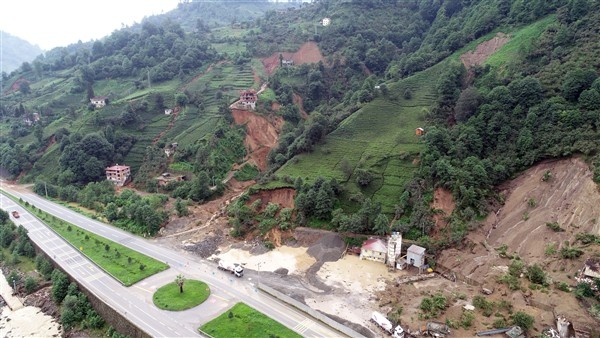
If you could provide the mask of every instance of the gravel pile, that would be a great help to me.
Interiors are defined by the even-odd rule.
[[[340,259],[345,249],[345,243],[339,235],[335,233],[327,233],[322,236],[318,241],[308,248],[307,253],[311,256],[315,258],[319,262],[325,262],[336,261]]]
[[[213,236],[208,236],[199,242],[192,244],[187,244],[182,247],[186,250],[193,252],[203,258],[207,258],[214,254],[217,251],[218,247],[223,241],[222,236],[215,235]]]

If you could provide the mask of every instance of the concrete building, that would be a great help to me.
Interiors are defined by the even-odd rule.
[[[425,264],[425,248],[418,246],[413,244],[408,248],[406,262],[407,260],[408,265],[414,266],[420,268]]]
[[[387,247],[385,241],[377,238],[371,238],[364,242],[361,248],[360,259],[370,260],[385,263],[387,254]]]
[[[113,183],[118,186],[123,186],[128,183],[131,174],[130,171],[130,166],[117,165],[105,168],[106,178]]]
[[[387,256],[387,264],[392,268],[396,268],[396,261],[401,258],[402,235],[398,232],[392,232],[391,236],[388,238],[387,249],[388,249]]]
[[[100,108],[104,107],[107,103],[108,99],[108,97],[104,96],[98,96],[91,98],[90,101],[96,108]]]
[[[251,90],[242,90],[240,95],[240,99],[239,103],[243,106],[246,107],[250,107],[251,109],[255,109],[257,100],[257,94],[255,90],[249,89]]]

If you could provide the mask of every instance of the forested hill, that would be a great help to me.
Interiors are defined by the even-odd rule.
[[[1,48],[2,56],[2,72],[8,73],[18,68],[24,62],[30,62],[42,53],[41,49],[20,38],[3,31],[0,28],[0,33],[2,36],[2,50]]]
[[[383,234],[396,229],[415,239],[433,228],[431,202],[434,189],[441,186],[452,192],[457,204],[447,236],[438,239],[441,246],[460,239],[469,227],[475,226],[495,196],[494,187],[539,160],[582,153],[593,163],[597,162],[599,93],[598,2],[589,0],[446,0],[376,1],[324,0],[278,10],[260,1],[243,8],[266,12],[253,22],[241,18],[243,2],[216,1],[214,5],[230,7],[210,14],[204,2],[182,2],[175,11],[151,18],[92,43],[57,48],[3,77],[0,165],[12,175],[30,181],[45,179],[53,193],[74,196],[73,192],[88,183],[102,180],[104,166],[126,162],[133,167],[136,188],[167,193],[174,197],[199,201],[218,194],[232,164],[244,162],[244,129],[233,126],[229,106],[243,89],[270,86],[259,98],[257,115],[284,119],[278,146],[268,155],[269,168],[258,177],[261,188],[292,187],[297,192],[295,224],[326,225],[333,230]],[[459,56],[499,33],[507,35],[508,43],[481,64],[466,70]],[[284,57],[302,46],[323,61],[283,66]],[[191,180],[159,187],[155,177],[166,170],[187,175]],[[109,97],[109,105],[95,109],[88,100],[95,96]],[[214,13],[241,17],[220,17],[228,25],[218,28],[205,15],[217,17]],[[272,73],[263,64],[268,56],[280,59]],[[165,156],[165,147],[176,143],[179,147],[172,157]],[[422,138],[415,135],[416,127],[427,131]],[[246,219],[237,223],[250,228],[254,223]]]

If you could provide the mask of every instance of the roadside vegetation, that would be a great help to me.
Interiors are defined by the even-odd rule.
[[[0,264],[7,282],[12,286],[16,286],[15,293],[21,296],[32,295],[46,287],[50,287],[51,301],[57,306],[59,315],[58,320],[63,326],[65,332],[85,330],[90,336],[106,336],[114,338],[123,338],[126,336],[120,334],[106,324],[104,320],[92,307],[85,294],[79,291],[77,284],[71,282],[63,272],[54,268],[50,260],[42,253],[37,253],[27,235],[27,230],[21,226],[16,226],[10,219],[6,211],[0,209]]]
[[[200,327],[200,331],[208,334],[215,338],[240,337],[302,337],[298,334],[254,309],[243,303],[238,303],[229,310],[225,312],[215,319]]]
[[[57,218],[44,212],[27,202],[19,201],[20,204],[47,225],[75,248],[79,250],[93,262],[106,272],[125,286],[130,286],[145,278],[167,269],[168,265],[126,247],[118,243],[109,240]]]
[[[206,283],[196,280],[185,279],[182,275],[178,275],[175,281],[159,288],[153,295],[153,302],[160,309],[172,311],[181,311],[189,309],[201,304],[210,296],[210,289]]]

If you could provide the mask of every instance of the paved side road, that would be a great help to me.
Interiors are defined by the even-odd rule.
[[[105,302],[154,337],[186,337],[201,336],[197,331],[198,327],[214,318],[236,303],[241,301],[264,313],[305,337],[343,337],[343,334],[299,311],[257,290],[256,285],[248,278],[235,278],[225,272],[218,270],[214,264],[205,261],[184,251],[177,251],[156,245],[154,241],[141,238],[109,225],[90,219],[64,207],[44,199],[30,192],[25,192],[12,186],[2,183],[2,189],[57,217],[152,257],[165,262],[170,265],[169,269],[137,283],[131,287],[125,287],[97,267],[77,250],[65,242],[36,218],[5,196],[0,194],[0,207],[9,212],[16,210],[22,215],[19,219],[13,219],[17,224],[21,224],[28,229],[30,236],[45,252],[50,253],[61,266],[87,288]],[[152,295],[157,288],[174,280],[176,275],[182,273],[187,279],[197,279],[205,282],[211,287],[211,295],[203,304],[185,311],[173,312],[157,309],[152,302]]]

